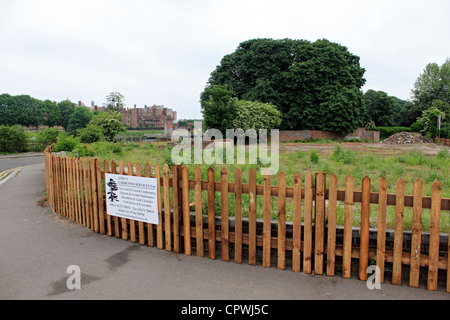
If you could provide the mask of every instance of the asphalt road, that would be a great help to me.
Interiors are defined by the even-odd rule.
[[[196,306],[207,300],[266,300],[266,304],[273,300],[395,300],[399,299],[450,300],[450,295],[442,289],[434,292],[422,288],[416,289],[388,284],[382,284],[380,289],[369,290],[363,281],[338,277],[316,276],[262,267],[184,255],[147,247],[92,232],[84,227],[52,213],[47,206],[38,205],[44,188],[44,164],[40,163],[24,167],[20,172],[0,186],[0,299],[5,300],[15,299],[22,300],[38,299],[47,300],[114,300],[197,300]],[[188,302],[175,303],[173,312],[180,312],[183,305],[187,307]]]
[[[0,173],[13,168],[24,167],[29,165],[43,163],[44,161],[44,157],[43,153],[30,153],[28,154],[6,155],[0,155]]]

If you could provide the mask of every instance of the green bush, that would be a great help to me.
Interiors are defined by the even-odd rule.
[[[62,132],[58,135],[57,142],[54,147],[53,151],[58,152],[63,151],[68,152],[72,152],[79,142],[79,139],[72,136],[65,132]]]
[[[100,156],[104,158],[107,157],[114,155],[119,155],[123,154],[123,149],[122,144],[103,141],[99,142],[91,143],[91,147],[95,154]]]
[[[75,146],[75,148],[69,154],[69,155],[79,157],[91,157],[95,156],[95,152],[94,151],[89,144],[80,143]]]
[[[42,131],[37,132],[36,141],[40,149],[43,150],[47,147],[53,144],[57,143],[57,139],[59,134],[59,132],[58,128],[49,128]]]
[[[421,132],[423,133],[425,137],[430,139],[434,139],[435,137],[440,135],[440,131],[437,125],[439,116],[444,120],[445,118],[445,113],[433,105],[432,107],[422,112],[422,116],[416,120],[421,124],[422,128]]]
[[[355,159],[355,155],[353,151],[349,149],[345,151],[342,149],[340,145],[337,145],[332,155],[332,159],[336,162],[344,163],[345,164],[349,164],[353,163],[354,159]]]
[[[7,153],[12,153],[27,152],[27,145],[29,138],[27,133],[22,126],[18,125],[12,126],[8,126],[0,125],[0,152]]]
[[[103,141],[105,139],[104,135],[103,130],[101,127],[93,125],[89,125],[85,128],[77,130],[81,143],[91,143],[99,141]]]
[[[314,150],[311,150],[309,155],[310,157],[310,161],[315,164],[317,164],[319,161],[319,156],[316,150],[312,149]]]
[[[77,107],[73,113],[71,114],[68,125],[67,130],[70,134],[74,135],[76,134],[78,129],[80,129],[85,128],[88,124],[92,117],[92,114],[87,107],[81,106],[82,107]]]
[[[445,138],[450,139],[450,122],[446,122],[441,124],[440,137],[441,138]]]
[[[103,135],[105,140],[110,142],[114,142],[114,139],[117,133],[125,131],[126,127],[123,126],[121,122],[122,116],[119,112],[100,112],[94,115],[90,121],[88,126],[94,126],[101,129]]]
[[[306,155],[306,153],[304,151],[300,150],[296,153],[296,156],[300,159],[304,158]]]
[[[411,131],[414,132],[419,132],[417,133],[421,132],[422,128],[422,124],[419,122],[418,121],[414,122],[411,126]]]
[[[165,149],[164,150],[164,163],[165,163],[171,168],[173,164],[172,159],[172,151],[173,147],[171,145],[167,145]]]

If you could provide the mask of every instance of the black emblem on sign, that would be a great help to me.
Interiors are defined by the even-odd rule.
[[[119,202],[117,194],[114,192],[118,191],[118,187],[116,182],[111,178],[107,185],[108,186],[110,191],[107,194],[109,195],[108,199],[112,202],[116,201]]]

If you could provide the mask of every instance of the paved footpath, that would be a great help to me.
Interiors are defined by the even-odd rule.
[[[311,300],[324,299],[333,300],[356,299],[360,300],[403,299],[450,299],[450,294],[445,293],[442,288],[437,292],[387,284],[383,284],[379,290],[369,290],[365,282],[354,279],[343,279],[339,277],[315,276],[259,266],[240,265],[230,262],[171,253],[154,248],[149,248],[111,237],[101,235],[52,213],[49,208],[38,204],[44,192],[44,164],[38,164],[25,167],[15,176],[0,186],[0,299],[5,300],[13,299],[26,300],[32,299],[47,300],[53,299],[78,300],[103,299],[194,300]],[[69,289],[66,283],[76,286],[76,271],[67,272],[71,265],[80,270],[80,289]]]

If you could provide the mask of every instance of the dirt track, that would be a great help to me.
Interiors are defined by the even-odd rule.
[[[435,155],[445,147],[434,143],[410,144],[394,144],[372,143],[340,143],[341,147],[344,149],[350,149],[356,152],[363,153],[375,153],[379,155],[396,155],[417,150],[421,151],[426,155]],[[337,144],[321,144],[299,143],[280,143],[280,152],[293,152],[301,150],[308,152],[313,149],[322,154],[331,154],[334,150]]]

